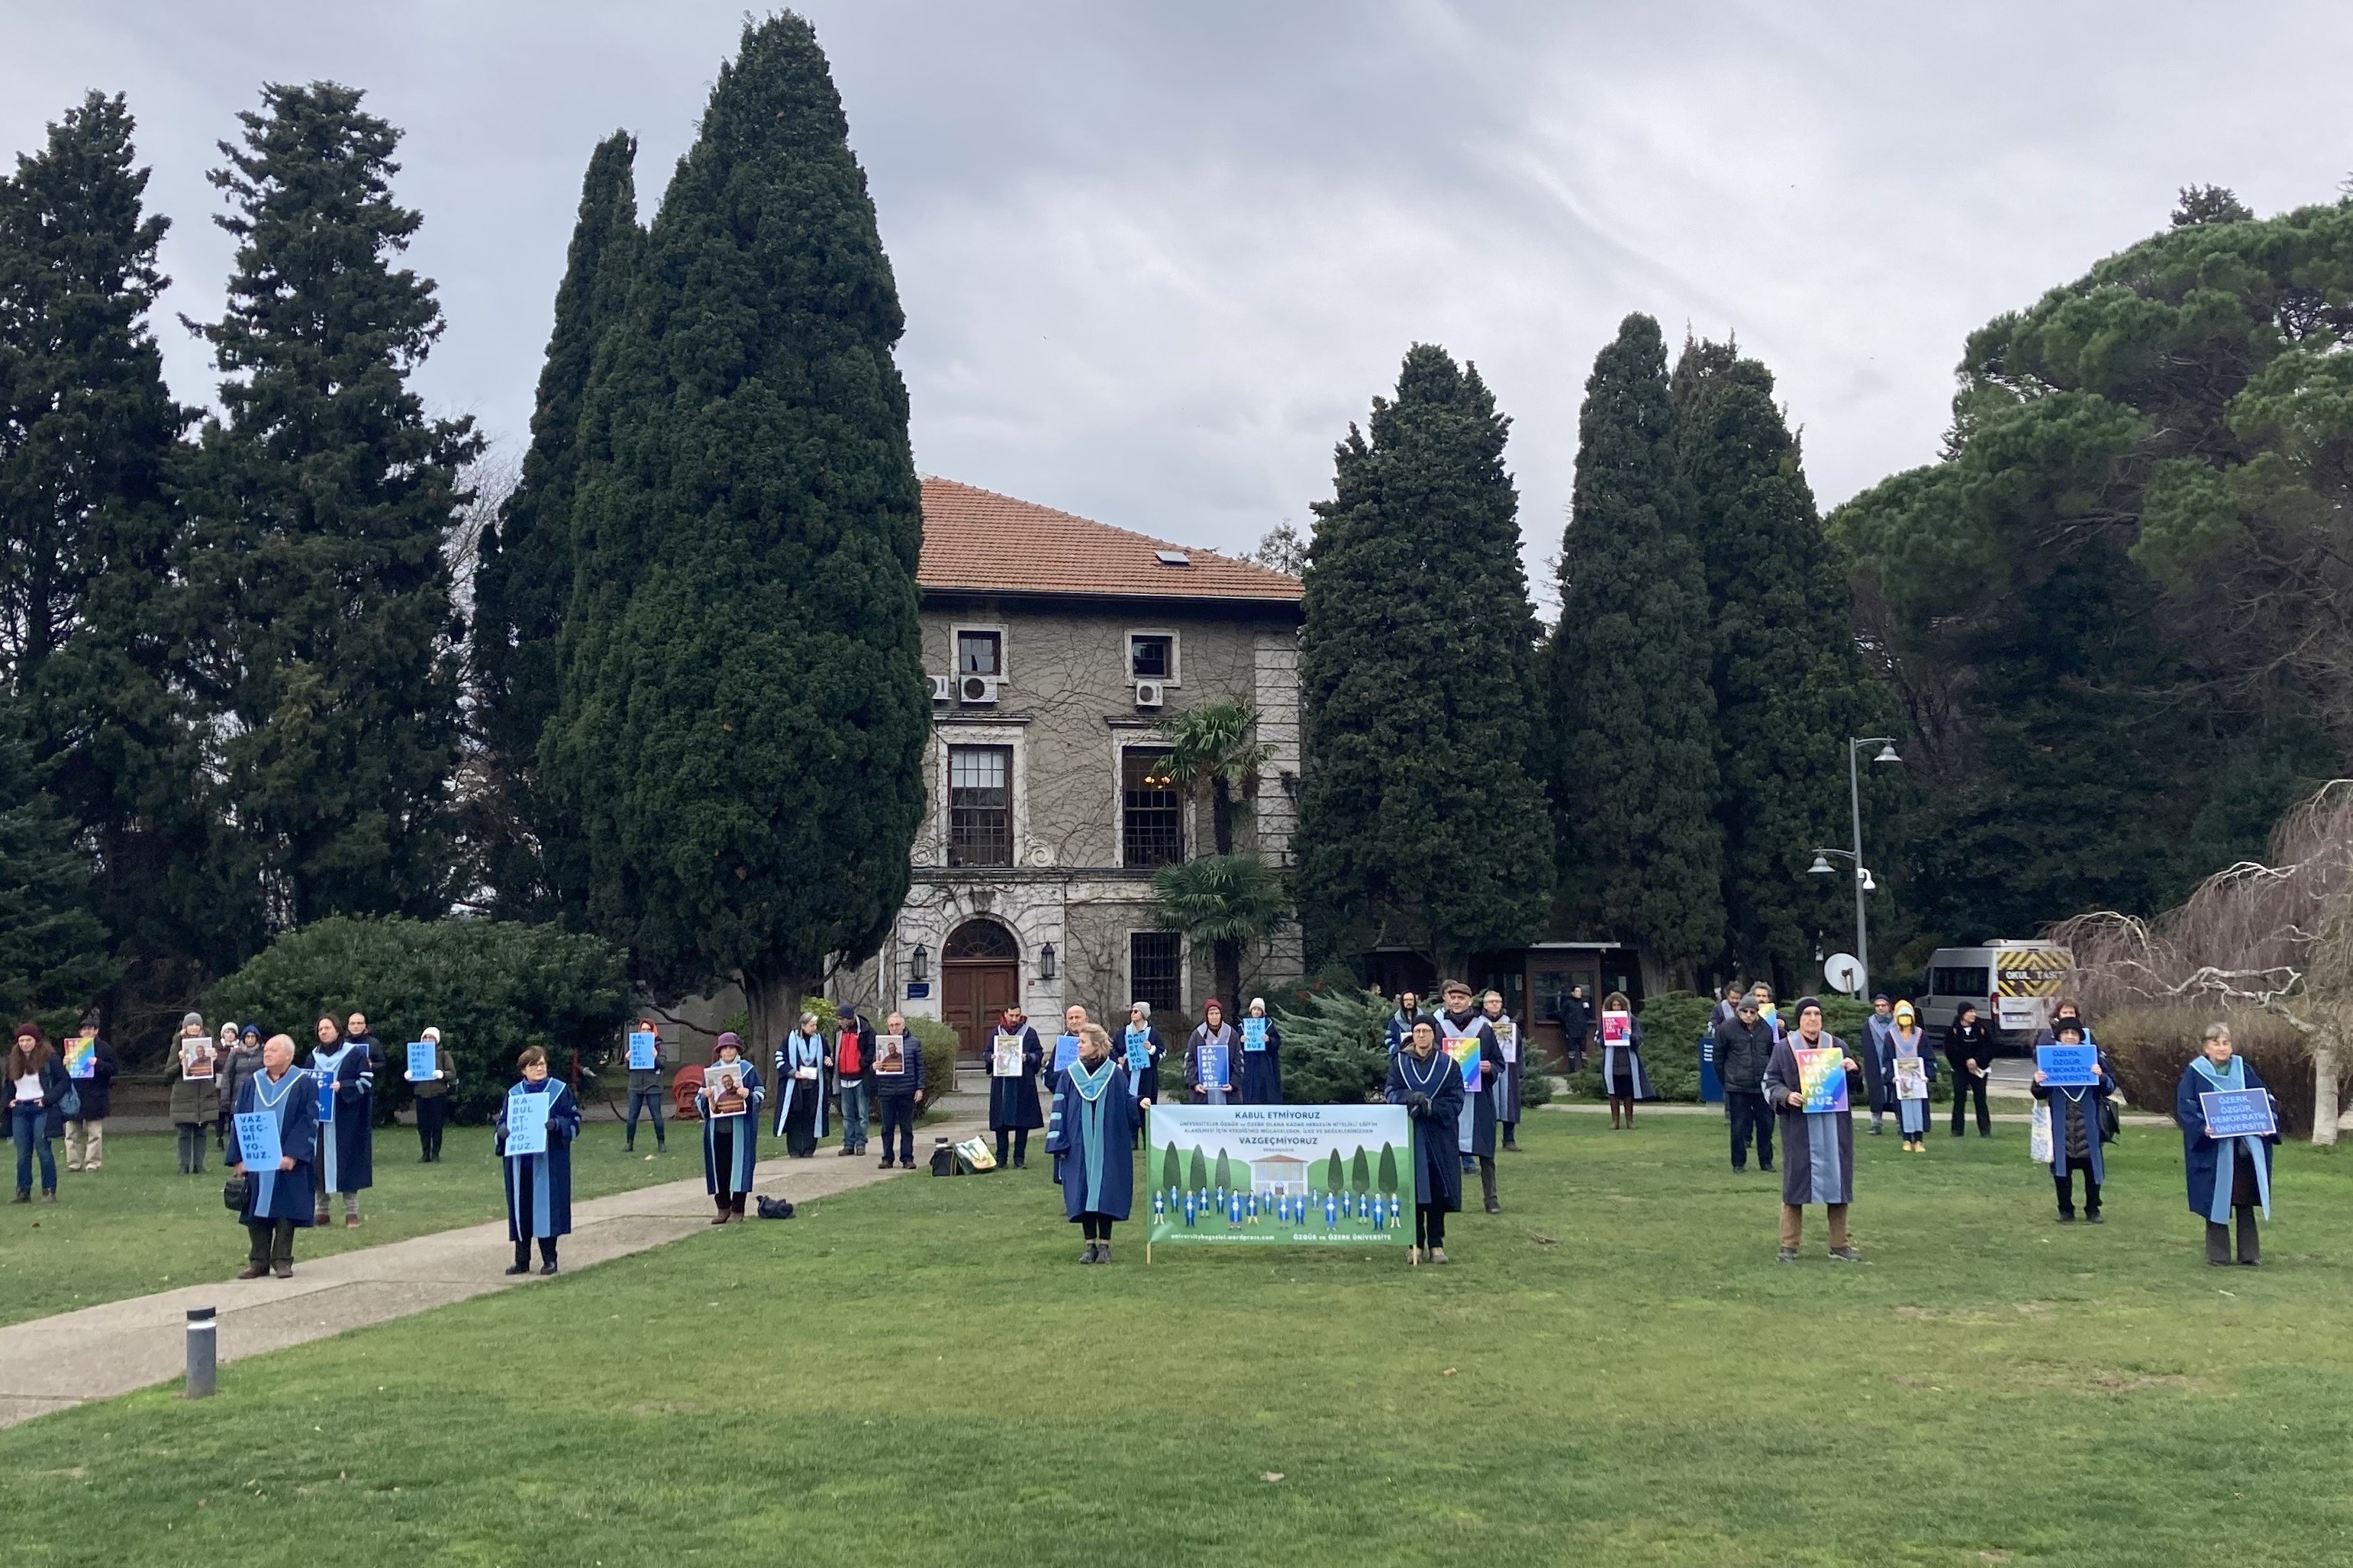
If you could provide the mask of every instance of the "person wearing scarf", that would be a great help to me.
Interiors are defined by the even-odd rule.
[[[1136,1137],[1141,1140],[1145,1118],[1140,1113],[1159,1099],[1159,1064],[1166,1054],[1166,1043],[1158,1029],[1151,1023],[1152,1010],[1149,1003],[1138,1000],[1131,1002],[1130,1016],[1120,1043],[1123,1067],[1127,1070],[1129,1086],[1137,1101]]]
[[[1797,1030],[1776,1043],[1764,1077],[1765,1094],[1778,1116],[1783,1149],[1783,1185],[1778,1258],[1782,1262],[1796,1262],[1801,1242],[1804,1206],[1820,1203],[1827,1207],[1831,1258],[1847,1263],[1862,1261],[1848,1241],[1848,1215],[1852,1197],[1852,1089],[1862,1080],[1861,1063],[1845,1052],[1843,1042],[1825,1032],[1820,1000],[1808,995],[1797,1003]],[[1797,1051],[1801,1049],[1832,1049],[1840,1053],[1838,1069],[1848,1076],[1849,1107],[1842,1110],[1807,1112]]]
[[[1044,1062],[1043,1047],[1034,1027],[1028,1024],[1018,1005],[1009,1004],[1003,1009],[1000,1025],[991,1039],[989,1128],[996,1133],[996,1157],[999,1169],[1007,1168],[1008,1134],[1012,1135],[1011,1169],[1025,1169],[1027,1143],[1029,1131],[1046,1125],[1038,1088],[1038,1075]],[[1000,1041],[1018,1043],[1023,1069],[1018,1075],[998,1077],[994,1068],[996,1044]]]
[[[276,1118],[280,1158],[271,1165],[258,1162],[249,1169],[233,1119],[227,1152],[229,1166],[247,1176],[246,1199],[238,1215],[249,1237],[248,1262],[237,1279],[291,1278],[293,1231],[314,1224],[313,1182],[322,1126],[317,1118],[318,1093],[311,1074],[293,1070],[294,1045],[290,1036],[277,1035],[263,1045],[261,1070],[241,1082],[231,1115],[264,1114]]]
[[[2260,1265],[2260,1237],[2256,1219],[2258,1208],[2269,1219],[2271,1148],[2279,1142],[2278,1135],[2215,1137],[2209,1131],[2200,1096],[2208,1092],[2268,1089],[2251,1064],[2235,1056],[2228,1025],[2216,1022],[2205,1030],[2201,1054],[2193,1058],[2177,1088],[2176,1120],[2182,1131],[2189,1207],[2205,1220],[2207,1262],[2223,1268],[2232,1264],[2230,1222],[2235,1212],[2237,1226],[2237,1263],[2251,1267]]]
[[[1414,1023],[1428,1016],[1421,1010],[1419,994],[1410,990],[1399,992],[1398,1005],[1387,1026],[1386,1039],[1388,1054],[1393,1060],[1409,1039]]]
[[[261,1070],[265,1033],[257,1021],[244,1024],[235,1047],[215,1068],[218,1092],[216,1145],[225,1151],[227,1135],[236,1100],[244,1081]]]
[[[1124,1063],[1113,1058],[1110,1037],[1101,1026],[1091,1022],[1081,1025],[1078,1059],[1056,1077],[1045,1146],[1053,1162],[1053,1179],[1063,1190],[1066,1219],[1082,1226],[1084,1247],[1078,1261],[1083,1265],[1110,1263],[1111,1226],[1129,1217],[1132,1201],[1134,1135],[1139,1114]]]
[[[2031,1092],[2034,1098],[2050,1103],[2052,1113],[2052,1173],[2056,1189],[2059,1220],[2071,1224],[2077,1217],[2073,1194],[2073,1172],[2083,1171],[2084,1184],[2084,1216],[2088,1223],[2103,1224],[2101,1206],[2105,1174],[2099,1106],[2116,1091],[2104,1062],[2095,1060],[2095,1083],[2091,1086],[2052,1086],[2042,1070],[2036,1070]],[[2055,1044],[2082,1045],[2081,1022],[2069,1017],[2061,1021]]]
[[[1883,991],[1873,997],[1872,1013],[1866,1017],[1862,1056],[1871,1118],[1871,1133],[1874,1136],[1883,1134],[1883,1116],[1890,1114],[1901,1115],[1892,1075],[1893,1047],[1890,1041],[1895,1026],[1893,999]]]
[[[1925,1137],[1929,1116],[1926,1086],[1933,1083],[1936,1071],[1934,1057],[1925,1051],[1926,1033],[1917,1026],[1914,1005],[1908,1001],[1894,1005],[1890,1028],[1873,1037],[1866,1052],[1883,1052],[1879,1080],[1873,1087],[1873,1132],[1878,1131],[1878,1097],[1883,1091],[1895,1112],[1905,1152],[1926,1152]],[[1919,1099],[1903,1099],[1898,1092],[1897,1059],[1919,1061],[1923,1091]]]
[[[1461,1172],[1476,1169],[1481,1176],[1485,1213],[1502,1213],[1496,1189],[1494,1083],[1504,1075],[1504,1063],[1499,1041],[1482,1012],[1472,1006],[1469,987],[1459,980],[1448,980],[1442,988],[1443,1006],[1435,1022],[1444,1053],[1458,1062],[1463,1075],[1463,1097],[1458,1115],[1457,1147]]]
[[[1204,1018],[1189,1035],[1186,1057],[1186,1079],[1191,1104],[1223,1105],[1236,1102],[1235,1083],[1240,1052],[1239,1032],[1224,1022],[1221,1003],[1213,998],[1204,1004]],[[1219,1044],[1225,1047],[1225,1066],[1223,1078],[1216,1082],[1204,1081],[1202,1047]]]
[[[537,1241],[543,1276],[557,1274],[557,1239],[571,1230],[570,1146],[580,1131],[580,1107],[570,1088],[550,1079],[545,1050],[533,1045],[523,1049],[517,1061],[522,1079],[509,1089],[495,1122],[495,1144],[502,1163],[510,1236],[515,1248],[515,1262],[504,1271],[517,1276],[530,1272],[533,1242]],[[510,1118],[519,1099],[535,1097],[547,1099],[545,1151],[535,1153],[509,1154],[506,1148]]]
[[[1404,1106],[1409,1116],[1415,1212],[1415,1238],[1409,1262],[1448,1263],[1444,1248],[1445,1215],[1461,1209],[1461,1174],[1457,1142],[1464,1090],[1461,1069],[1452,1058],[1438,1049],[1436,1026],[1423,1016],[1390,1066],[1383,1096],[1388,1103]]]
[[[364,1014],[351,1014],[352,1034],[347,1035],[332,1015],[322,1015],[315,1023],[316,1042],[309,1064],[319,1091],[320,1123],[314,1224],[330,1224],[330,1194],[341,1194],[346,1229],[361,1225],[359,1193],[372,1184],[372,1140],[375,1063],[373,1044]]]
[[[167,1111],[174,1128],[180,1175],[204,1174],[206,1121],[217,1122],[219,1113],[217,1050],[199,1013],[189,1012],[167,1048],[164,1077],[168,1087]]]
[[[1490,989],[1481,1001],[1484,1018],[1499,1047],[1504,1059],[1503,1070],[1491,1087],[1495,1121],[1502,1132],[1502,1151],[1517,1152],[1516,1129],[1522,1119],[1523,1054],[1525,1047],[1517,1023],[1505,1013],[1502,993]]]
[[[708,1083],[696,1093],[702,1121],[706,1191],[713,1197],[718,1212],[711,1224],[721,1225],[742,1220],[756,1167],[757,1115],[765,1095],[755,1067],[743,1062],[744,1109],[725,1114],[716,1111]],[[714,1065],[733,1065],[741,1061],[741,1037],[731,1030],[719,1036],[714,1047]]]
[[[826,1071],[832,1062],[815,1012],[803,1012],[796,1029],[775,1052],[778,1108],[774,1131],[786,1143],[788,1157],[813,1158],[818,1143],[828,1131]]]

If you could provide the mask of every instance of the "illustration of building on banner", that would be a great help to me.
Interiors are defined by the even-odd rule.
[[[1261,1195],[1287,1195],[1306,1191],[1307,1162],[1289,1154],[1277,1154],[1252,1161],[1250,1166],[1254,1192]]]

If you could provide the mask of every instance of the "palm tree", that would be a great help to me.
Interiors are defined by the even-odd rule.
[[[1154,773],[1155,781],[1166,784],[1191,801],[1206,794],[1211,804],[1214,843],[1218,856],[1234,855],[1234,824],[1258,792],[1261,767],[1274,749],[1254,740],[1256,712],[1238,699],[1222,699],[1156,721],[1155,729],[1171,748]]]
[[[1210,802],[1215,854],[1162,868],[1155,876],[1155,919],[1161,927],[1211,944],[1217,994],[1238,1014],[1240,1007],[1240,956],[1245,943],[1263,940],[1292,914],[1287,878],[1256,855],[1235,852],[1234,826],[1258,791],[1261,767],[1273,750],[1254,738],[1256,713],[1244,701],[1226,698],[1160,721],[1155,728],[1171,747],[1153,775],[1193,802],[1206,796]]]

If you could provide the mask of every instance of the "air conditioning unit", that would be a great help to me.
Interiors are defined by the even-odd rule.
[[[930,677],[932,690],[932,700],[937,703],[945,703],[954,700],[955,681],[954,677],[941,675]]]
[[[1165,704],[1165,682],[1158,680],[1137,680],[1134,685],[1134,703],[1140,709],[1157,709]]]
[[[958,679],[958,698],[962,703],[971,705],[993,705],[998,701],[998,691],[1001,681],[1001,677],[982,675],[965,675]]]

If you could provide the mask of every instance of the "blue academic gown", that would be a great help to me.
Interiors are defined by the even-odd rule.
[[[1248,1104],[1279,1104],[1283,1102],[1280,1066],[1281,1033],[1271,1018],[1267,1022],[1264,1047],[1253,1053],[1241,1046],[1240,1026],[1235,1026],[1236,1047],[1240,1056],[1240,1101]]]
[[[707,1193],[714,1196],[751,1192],[756,1162],[757,1122],[765,1090],[754,1066],[744,1061],[747,1111],[737,1115],[711,1116],[707,1100],[697,1101],[702,1110],[702,1136]]]
[[[1018,1033],[1022,1042],[1024,1070],[1018,1078],[990,1077],[989,1126],[992,1131],[1034,1129],[1045,1125],[1037,1077],[1043,1063],[1043,1049],[1035,1028],[1025,1022]],[[993,1063],[994,1040],[1005,1031],[1000,1027],[991,1030],[989,1048]]]
[[[778,1139],[786,1136],[787,1121],[797,1109],[810,1109],[812,1137],[820,1141],[828,1135],[829,1124],[825,1060],[827,1041],[822,1034],[804,1037],[796,1029],[776,1052],[775,1064],[778,1078],[777,1106],[774,1132]],[[815,1067],[818,1076],[814,1079],[800,1079],[792,1075],[796,1067]]]
[[[2230,1222],[2238,1160],[2252,1161],[2259,1205],[2269,1219],[2271,1147],[2279,1143],[2279,1136],[2212,1139],[2205,1136],[2206,1121],[2200,1097],[2201,1093],[2237,1089],[2269,1090],[2245,1058],[2233,1055],[2230,1073],[2219,1076],[2202,1055],[2193,1058],[2177,1087],[2176,1121],[2182,1130],[2189,1208],[2211,1223]]]
[[[1053,1180],[1062,1187],[1067,1218],[1074,1223],[1086,1215],[1122,1221],[1129,1218],[1133,1192],[1132,1147],[1139,1113],[1124,1066],[1109,1057],[1091,1073],[1079,1062],[1057,1076],[1045,1149],[1053,1156]]]
[[[1440,1049],[1422,1062],[1403,1050],[1391,1061],[1384,1095],[1388,1103],[1406,1106],[1409,1094],[1419,1093],[1430,1096],[1429,1108],[1411,1119],[1414,1202],[1454,1212],[1461,1208],[1461,1173],[1456,1131],[1465,1093],[1459,1066]]]
[[[507,1110],[503,1101],[496,1121],[495,1141],[501,1158],[511,1240],[564,1236],[571,1230],[571,1179],[569,1150],[579,1132],[582,1113],[572,1089],[550,1078],[535,1083],[520,1082],[510,1090],[510,1100],[514,1093],[552,1095],[554,1102],[549,1107],[547,1150],[537,1154],[506,1155]]]
[[[320,1124],[316,1119],[316,1092],[308,1072],[290,1068],[284,1078],[272,1084],[266,1071],[257,1071],[241,1083],[232,1109],[237,1115],[272,1110],[277,1113],[281,1156],[294,1160],[293,1169],[283,1171],[247,1166],[248,1184],[247,1202],[239,1215],[242,1223],[284,1220],[307,1228],[315,1222],[315,1161],[318,1153]],[[233,1121],[228,1132],[232,1160],[244,1164]]]
[[[319,1194],[354,1194],[372,1186],[372,1140],[375,1063],[372,1049],[364,1039],[347,1040],[332,1052],[315,1046],[311,1054],[311,1069],[332,1084],[332,1122],[322,1122],[319,1142]]]
[[[2068,1179],[2071,1170],[2066,1146],[2067,1119],[2071,1113],[2081,1117],[2087,1152],[2084,1164],[2093,1183],[2105,1183],[2105,1167],[2099,1124],[2098,1105],[2116,1092],[2116,1086],[2102,1065],[2095,1086],[2055,1086],[2039,1083],[2030,1086],[2033,1098],[2049,1102],[2052,1128],[2052,1160],[2050,1166],[2053,1178],[2062,1181]]]

